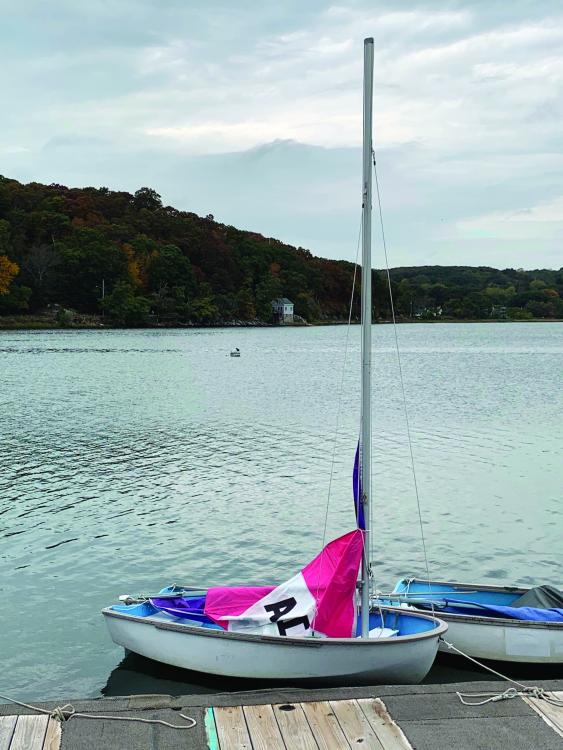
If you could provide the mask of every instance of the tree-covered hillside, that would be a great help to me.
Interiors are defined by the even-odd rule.
[[[271,299],[284,295],[295,303],[295,313],[311,322],[346,319],[354,269],[352,263],[315,257],[307,250],[215,222],[211,215],[204,218],[163,205],[158,193],[143,187],[133,195],[104,188],[70,188],[60,185],[23,184],[0,176],[0,316],[30,314],[46,309],[71,310],[87,314],[104,314],[105,320],[120,325],[206,325],[232,321],[271,321]],[[522,271],[464,267],[393,268],[391,275],[397,314],[403,319],[430,318],[484,319],[493,317],[522,319],[563,317],[563,270]],[[374,317],[389,320],[390,313],[386,281],[383,273],[374,271]]]

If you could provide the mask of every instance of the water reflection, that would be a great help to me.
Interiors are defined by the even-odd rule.
[[[269,681],[235,679],[203,674],[165,665],[129,652],[109,675],[106,685],[100,691],[105,696],[120,696],[134,694],[158,694],[181,695],[247,691],[271,688]],[[458,656],[440,653],[428,676],[423,680],[423,684],[438,684],[459,682],[488,681],[501,681],[501,678],[472,665],[469,661]],[[512,678],[532,685],[539,680],[561,679],[563,674],[562,666],[544,665],[512,665],[496,662],[486,662],[487,665]],[[299,685],[299,689],[315,689],[316,685]],[[284,682],[283,687],[292,687],[291,682]]]

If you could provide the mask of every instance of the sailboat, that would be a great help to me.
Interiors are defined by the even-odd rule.
[[[457,649],[474,658],[495,661],[535,665],[544,664],[563,665],[563,592],[551,586],[539,586],[531,588],[464,583],[412,578],[402,578],[395,586],[390,595],[376,599],[380,604],[406,607],[415,612],[434,613],[449,624],[448,639]],[[440,651],[452,653],[452,649],[444,642],[440,642]]]
[[[440,638],[448,626],[430,613],[416,613],[400,608],[376,606],[370,610],[371,583],[369,553],[371,426],[371,236],[373,38],[364,39],[363,174],[362,206],[363,248],[361,410],[361,434],[357,461],[356,504],[357,528],[330,542],[311,562],[289,580],[277,586],[169,587],[152,596],[137,597],[121,596],[120,602],[102,610],[112,640],[126,649],[163,663],[208,674],[272,681],[310,682],[343,685],[386,683],[418,683],[425,677],[435,658]]]

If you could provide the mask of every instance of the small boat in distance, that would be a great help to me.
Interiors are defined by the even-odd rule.
[[[236,348],[230,352],[230,357],[241,357],[239,348]]]
[[[449,624],[448,640],[456,647],[473,658],[527,664],[563,664],[563,593],[550,586],[540,586],[532,589],[478,584],[467,584],[411,578],[406,578],[399,581],[390,595],[380,597],[377,601],[384,606],[399,606],[414,612],[435,614]],[[442,652],[453,653],[444,642],[439,647]]]
[[[102,611],[112,640],[133,652],[164,663],[204,673],[250,679],[347,685],[421,682],[431,667],[437,653],[439,640],[448,626],[431,614],[377,605],[370,609],[371,581],[369,551],[371,484],[371,229],[373,38],[364,40],[363,186],[362,193],[362,266],[369,283],[362,283],[361,435],[354,470],[354,490],[357,528],[328,543],[313,560],[289,580],[277,586],[225,586],[199,590],[188,587],[169,587],[150,597],[120,597],[123,602],[106,608]]]

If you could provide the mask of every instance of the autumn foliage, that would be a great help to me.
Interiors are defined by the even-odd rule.
[[[4,295],[8,293],[11,282],[18,273],[19,271],[19,266],[5,255],[0,255],[0,295]]]
[[[216,222],[211,214],[205,217],[163,205],[159,194],[149,188],[141,188],[133,194],[101,188],[70,188],[60,185],[24,184],[0,176],[0,315],[40,311],[53,304],[85,313],[104,313],[106,320],[121,325],[206,325],[232,321],[271,320],[271,299],[284,295],[295,303],[295,313],[310,321],[336,321],[348,318],[354,273],[354,264],[315,257],[306,249]],[[433,266],[390,270],[396,312],[401,319],[448,317],[462,319],[495,317],[563,317],[563,271],[540,270],[531,272],[508,269]],[[373,311],[375,319],[390,319],[389,292],[385,273],[373,271]],[[353,319],[359,318],[358,293],[351,310]],[[358,273],[356,292],[362,280]]]

